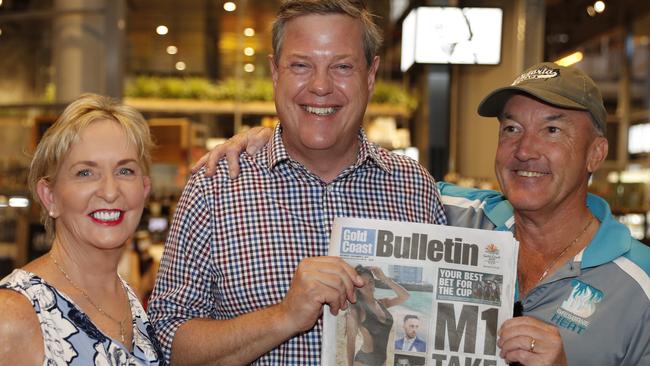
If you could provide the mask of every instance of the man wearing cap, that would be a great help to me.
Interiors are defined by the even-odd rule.
[[[503,193],[462,188],[442,183],[441,190],[449,223],[453,225],[513,231],[520,243],[517,298],[523,306],[523,316],[507,321],[500,329],[499,347],[506,360],[528,365],[633,365],[650,364],[650,331],[647,326],[650,316],[650,249],[632,238],[627,228],[616,221],[604,200],[587,192],[589,178],[607,157],[608,145],[605,137],[606,113],[599,90],[591,79],[577,68],[562,67],[552,63],[542,63],[529,68],[509,86],[495,90],[480,103],[478,113],[486,117],[497,117],[499,121],[499,139],[495,161],[495,172]]]
[[[606,113],[599,90],[591,79],[577,68],[562,67],[552,63],[541,63],[528,69],[509,86],[495,90],[481,102],[478,111],[484,117],[497,117],[499,122],[499,139],[495,161],[495,170],[502,192],[462,188],[444,182],[439,184],[449,225],[514,232],[520,244],[516,299],[523,308],[523,316],[506,321],[498,332],[501,355],[509,362],[518,362],[523,365],[650,365],[650,249],[630,236],[629,230],[614,219],[607,202],[587,192],[589,178],[600,166],[607,156],[608,144],[605,137]],[[230,145],[249,144],[248,137],[232,140]],[[213,151],[211,160],[223,152]],[[241,151],[241,146],[232,146],[230,150]]]

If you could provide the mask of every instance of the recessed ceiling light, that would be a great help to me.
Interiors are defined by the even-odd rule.
[[[251,37],[255,35],[255,30],[253,28],[249,27],[248,27],[244,29],[244,35],[248,37]]]
[[[160,35],[166,35],[168,32],[168,27],[167,27],[164,25],[160,25],[156,27],[156,33]]]
[[[244,71],[249,73],[254,71],[255,69],[255,68],[254,64],[250,63],[248,63],[244,65]]]
[[[186,65],[185,62],[181,61],[177,61],[175,65],[176,70],[181,71],[185,70],[186,69]]]
[[[604,2],[599,0],[594,3],[594,10],[598,13],[602,13],[605,9],[605,4]]]
[[[235,11],[237,7],[235,3],[230,1],[226,2],[225,2],[223,6],[224,10],[231,12]]]
[[[173,55],[177,54],[178,50],[176,46],[172,45],[171,45],[166,48],[166,52],[171,55]]]
[[[255,50],[251,47],[248,47],[244,48],[244,54],[247,56],[253,56],[255,54]]]

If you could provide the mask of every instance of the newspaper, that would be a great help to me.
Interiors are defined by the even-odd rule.
[[[511,233],[435,225],[353,218],[335,218],[329,249],[329,255],[340,256],[357,269],[367,283],[364,287],[356,290],[357,303],[333,317],[327,308],[324,312],[323,342],[321,364],[325,366],[351,366],[356,359],[357,364],[397,366],[432,365],[486,366],[507,364],[499,356],[497,341],[497,330],[504,321],[512,317],[518,252],[518,244]]]

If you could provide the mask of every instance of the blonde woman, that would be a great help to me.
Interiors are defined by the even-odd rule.
[[[52,127],[47,130],[36,150],[30,167],[29,186],[36,201],[41,205],[43,222],[52,239],[52,249],[46,254],[0,280],[0,358],[3,364],[24,365],[160,365],[164,362],[148,319],[134,292],[117,274],[117,266],[127,240],[134,232],[139,222],[150,187],[149,174],[151,139],[146,120],[135,110],[100,95],[84,94],[71,103]]]

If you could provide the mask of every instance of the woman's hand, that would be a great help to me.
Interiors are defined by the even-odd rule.
[[[388,278],[380,267],[375,266],[372,266],[368,267],[372,273],[375,277],[376,278],[382,282],[387,282]]]

